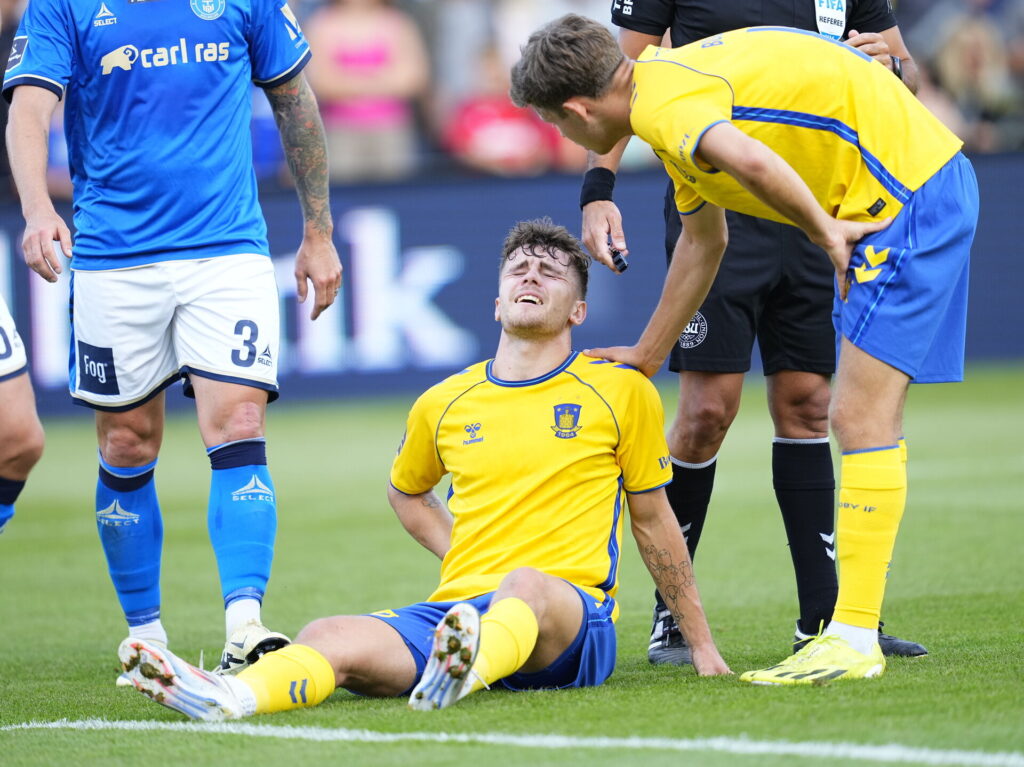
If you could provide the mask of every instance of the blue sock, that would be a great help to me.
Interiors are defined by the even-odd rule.
[[[135,626],[158,620],[160,613],[160,570],[163,536],[163,526],[153,477],[157,461],[138,467],[113,467],[101,458],[96,493],[96,511],[97,527],[113,583],[129,626]]]
[[[0,532],[2,532],[6,524],[14,515],[14,503],[26,483],[23,481],[12,480],[0,477]]]
[[[262,601],[271,569],[276,531],[276,503],[273,484],[267,467],[265,439],[259,438],[227,443],[208,448],[212,472],[208,511],[208,530],[217,561],[225,607],[236,599],[247,598]]]

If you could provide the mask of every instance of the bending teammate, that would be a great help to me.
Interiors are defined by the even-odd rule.
[[[750,368],[752,346],[756,337],[767,384],[768,404],[775,431],[771,446],[773,483],[793,563],[799,607],[793,646],[797,649],[831,619],[838,588],[834,558],[834,474],[827,419],[831,377],[835,370],[835,333],[832,326],[833,270],[823,252],[795,227],[730,211],[727,217],[730,238],[723,261],[707,297],[669,355],[669,369],[679,374],[678,408],[667,434],[673,462],[673,481],[666,490],[694,560],[706,518],[716,474],[718,452],[739,408],[745,371]],[[888,0],[857,0],[829,9],[812,0],[789,3],[706,0],[637,0],[629,6],[613,4],[612,20],[619,28],[619,46],[628,57],[637,58],[648,45],[658,45],[669,31],[673,48],[746,25],[791,25],[839,39],[877,59],[914,93],[918,71],[904,43]],[[611,200],[615,174],[625,141],[604,157],[593,156],[581,192],[584,244],[597,259],[607,262],[609,234],[617,250],[628,252],[620,212]],[[688,663],[688,650],[667,609],[657,595],[648,658],[653,663]],[[666,250],[669,263],[683,226],[674,203],[674,184],[669,180],[665,203]],[[924,646],[881,632],[878,641],[885,655],[926,655]]]
[[[120,658],[132,682],[144,694],[193,718],[214,720],[316,705],[340,687],[374,697],[408,695],[413,709],[440,709],[483,687],[499,683],[513,690],[600,685],[614,670],[617,578],[626,503],[632,531],[647,566],[690,643],[695,669],[702,675],[730,673],[711,639],[683,540],[662,488],[671,477],[663,433],[663,415],[656,389],[636,370],[578,354],[571,349],[571,330],[585,319],[588,258],[569,232],[545,219],[517,224],[504,243],[495,316],[502,329],[495,359],[471,366],[428,390],[414,405],[391,474],[390,501],[405,529],[422,545],[441,558],[441,582],[426,602],[360,616],[339,616],[317,620],[302,630],[293,645],[269,654],[233,679],[202,672],[154,643],[130,638],[121,643]],[[450,472],[449,509],[432,490]]]
[[[75,402],[95,409],[100,459],[95,508],[97,525],[113,583],[132,636],[166,644],[168,636],[161,621],[160,572],[163,526],[154,478],[164,428],[164,389],[181,377],[196,400],[199,428],[212,467],[207,523],[221,578],[227,640],[220,668],[230,672],[289,640],[261,624],[261,605],[271,568],[276,527],[275,491],[267,465],[264,431],[265,405],[276,397],[279,350],[278,294],[252,164],[250,129],[250,81],[263,88],[275,114],[303,210],[305,232],[295,260],[298,296],[304,301],[310,280],[315,290],[314,319],[334,301],[342,273],[332,241],[324,138],[314,96],[300,73],[311,55],[288,5],[268,1],[126,5],[99,24],[92,5],[32,0],[20,24],[2,95],[12,101],[8,131],[9,155],[26,223],[23,245],[27,264],[45,280],[55,283],[62,268],[52,249],[54,240],[72,257],[71,236],[47,194],[45,171],[49,120],[58,100],[63,98],[75,203],[70,390]]]
[[[878,61],[846,45],[795,29],[758,27],[729,32],[676,49],[648,47],[637,61],[624,57],[610,34],[598,23],[570,14],[533,34],[513,72],[512,100],[532,107],[573,141],[602,154],[634,132],[654,148],[675,184],[675,206],[685,221],[657,308],[636,346],[594,350],[596,355],[633,364],[651,375],[659,368],[710,288],[728,242],[725,208],[798,226],[830,257],[839,282],[834,312],[840,340],[839,364],[830,420],[843,454],[837,530],[839,590],[833,617],[822,634],[782,664],[740,678],[768,684],[810,684],[822,678],[861,678],[879,675],[886,664],[878,643],[878,624],[887,572],[906,497],[905,451],[902,445],[902,412],[908,383],[962,380],[969,250],[977,223],[978,195],[973,169],[959,151],[961,143]]]

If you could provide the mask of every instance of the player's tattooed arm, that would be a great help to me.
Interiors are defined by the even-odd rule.
[[[327,236],[331,234],[332,226],[328,192],[328,166],[325,134],[316,99],[304,76],[300,75],[287,82],[266,91],[280,134],[286,158],[297,189],[305,221]]]
[[[732,673],[715,646],[704,612],[686,545],[663,488],[645,493],[629,494],[628,499],[632,531],[642,558],[668,607],[676,620],[691,650],[694,666],[699,675],[711,675]]]
[[[681,623],[686,621],[685,611],[680,606],[680,600],[687,598],[688,594],[695,586],[692,565],[688,557],[682,561],[676,562],[670,550],[647,544],[641,552],[644,562],[654,578],[667,605]]]
[[[294,270],[298,300],[304,303],[308,294],[308,281],[313,284],[315,294],[310,316],[315,319],[334,302],[340,289],[342,278],[342,268],[332,239],[333,223],[329,200],[329,185],[326,140],[316,100],[304,76],[300,75],[266,92],[280,132],[285,154],[295,183],[305,222],[303,240],[296,254]]]
[[[432,491],[411,495],[404,494],[389,483],[388,490],[388,499],[402,525],[413,538],[442,560],[450,547],[453,518],[443,501]]]

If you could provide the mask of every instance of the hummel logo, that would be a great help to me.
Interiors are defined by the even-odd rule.
[[[116,498],[111,505],[104,509],[96,512],[97,520],[102,524],[109,526],[125,526],[139,523],[140,515],[128,511],[122,507]]]
[[[830,536],[823,533],[819,533],[820,538],[827,544],[825,550],[827,556],[834,561],[836,557],[835,546],[834,548],[835,534],[834,532]]]
[[[274,498],[273,491],[260,481],[256,475],[252,475],[251,480],[244,487],[232,492],[232,501],[259,501],[274,502]]]
[[[482,442],[485,437],[478,437],[477,434],[482,428],[480,423],[475,423],[473,424],[468,424],[464,426],[464,430],[467,434],[469,438],[463,441],[463,445],[467,445]]]
[[[117,17],[107,7],[104,2],[101,2],[101,6],[99,11],[94,18],[94,27],[108,26],[117,23]]]

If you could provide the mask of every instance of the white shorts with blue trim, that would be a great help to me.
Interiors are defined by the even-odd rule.
[[[68,386],[76,403],[102,410],[121,411],[143,404],[182,376],[196,376],[266,389],[271,400],[277,397],[280,315],[278,293],[272,261],[265,255],[247,254],[188,261],[167,261],[121,270],[73,272],[71,296],[73,328]]]
[[[24,345],[16,329],[13,318],[4,299],[0,296],[0,381],[15,377],[27,371],[27,359]]]

